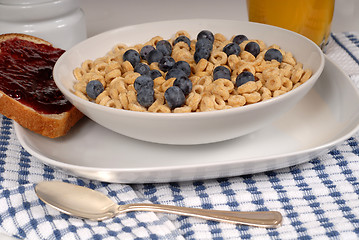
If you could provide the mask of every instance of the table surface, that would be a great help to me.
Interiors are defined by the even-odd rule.
[[[246,4],[244,0],[229,0],[225,1],[201,0],[183,0],[179,1],[157,0],[146,1],[140,0],[123,1],[113,0],[95,1],[97,0],[79,0],[81,6],[85,14],[87,25],[88,37],[92,36],[107,30],[123,26],[146,22],[174,19],[193,18],[213,18],[224,19],[247,20]],[[355,0],[337,0],[336,3],[332,27],[333,32],[359,31],[359,1]],[[14,239],[1,234],[0,234],[1,239]]]

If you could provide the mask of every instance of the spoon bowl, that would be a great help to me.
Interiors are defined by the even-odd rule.
[[[105,195],[97,191],[84,187],[68,183],[57,181],[45,181],[36,185],[35,192],[41,200],[63,213],[70,215],[95,221],[102,221],[114,217],[119,214],[132,211],[149,211],[167,213],[200,218],[208,220],[219,221],[236,224],[242,224],[251,226],[271,228],[275,228],[281,225],[282,219],[281,213],[276,211],[246,212],[226,211],[190,208],[167,205],[139,203],[122,205],[118,205]]]

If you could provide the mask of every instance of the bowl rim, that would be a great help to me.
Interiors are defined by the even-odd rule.
[[[103,32],[86,39],[78,43],[62,54],[55,64],[53,71],[54,80],[58,88],[73,105],[72,100],[73,98],[82,105],[86,107],[92,108],[97,111],[126,115],[137,117],[168,118],[188,118],[189,116],[192,118],[204,118],[236,114],[239,112],[247,112],[257,108],[261,109],[275,102],[281,102],[300,91],[304,90],[306,84],[303,84],[292,90],[283,94],[270,99],[252,104],[245,105],[240,107],[235,107],[228,109],[200,112],[174,113],[165,113],[143,112],[108,107],[89,101],[83,99],[77,96],[63,85],[61,81],[57,81],[57,73],[59,70],[59,66],[63,60],[68,55],[79,46],[89,41],[92,41],[97,38],[100,38],[105,35],[109,35],[121,30],[128,28],[134,28],[147,25],[168,23],[175,22],[197,21],[201,22],[206,21],[212,21],[214,20],[253,25],[259,25],[285,32],[289,32],[306,41],[316,49],[320,57],[320,64],[317,71],[304,83],[308,83],[317,80],[321,74],[324,68],[325,60],[324,54],[317,44],[308,38],[295,32],[282,28],[266,24],[236,20],[220,19],[195,18],[193,19],[186,19],[170,20],[149,22],[120,27]]]

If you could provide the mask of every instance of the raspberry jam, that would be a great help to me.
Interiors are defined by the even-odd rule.
[[[69,110],[72,106],[70,102],[66,99],[57,87],[53,79],[52,71],[56,61],[64,52],[64,50],[43,44],[38,44],[17,38],[13,38],[0,43],[0,90],[9,96],[25,105],[30,107],[43,114],[58,114]]]

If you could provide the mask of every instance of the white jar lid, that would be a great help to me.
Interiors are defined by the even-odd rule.
[[[57,19],[69,14],[79,8],[79,4],[78,0],[0,0],[0,21],[10,22],[23,22],[29,24],[35,23],[40,21],[44,21]]]
[[[0,4],[13,5],[25,5],[38,4],[52,2],[52,0],[0,0]]]

